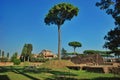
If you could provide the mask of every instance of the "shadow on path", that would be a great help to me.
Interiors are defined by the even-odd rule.
[[[0,75],[0,80],[10,80],[8,76],[6,75]]]

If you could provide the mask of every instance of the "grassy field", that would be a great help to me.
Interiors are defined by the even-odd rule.
[[[108,74],[96,73],[87,72],[82,70],[71,70],[65,67],[61,68],[51,68],[50,65],[46,65],[49,63],[45,64],[44,65],[44,66],[35,67],[33,66],[1,66],[0,69],[0,80],[120,80],[120,77],[116,75],[116,76],[112,74]],[[47,66],[49,67],[46,67]]]

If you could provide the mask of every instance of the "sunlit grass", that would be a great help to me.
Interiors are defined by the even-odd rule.
[[[113,78],[112,80],[114,80],[114,78],[114,77],[118,77],[120,78],[119,76],[115,76],[113,75],[115,74],[111,74],[97,73],[89,72],[81,70],[72,70],[65,67],[61,67],[60,65],[61,68],[52,68],[53,64],[52,65],[52,61],[50,64],[46,64],[49,62],[46,62],[45,64],[36,68],[32,70],[29,70],[29,67],[26,71],[25,68],[25,66],[11,66],[5,67],[7,66],[0,67],[0,77],[2,77],[2,75],[6,75],[10,80],[60,80],[61,76],[64,80],[78,80],[82,79],[82,80],[86,79],[97,80],[99,79],[100,80],[99,78],[102,78],[102,80],[107,80],[105,79],[110,80],[108,79]],[[23,63],[27,66],[30,64],[28,63]],[[54,63],[54,67],[55,66],[57,67],[58,64],[58,62],[56,66]],[[62,61],[61,64],[63,64]],[[47,67],[48,66],[50,67]]]

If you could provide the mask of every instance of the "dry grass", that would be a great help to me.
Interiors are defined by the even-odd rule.
[[[65,68],[67,66],[76,65],[70,61],[66,60],[51,60],[49,61],[48,61],[45,63],[41,65],[41,67],[48,68]]]

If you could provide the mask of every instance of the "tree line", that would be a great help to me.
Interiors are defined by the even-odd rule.
[[[107,14],[112,16],[115,21],[115,27],[114,29],[109,31],[107,35],[106,34],[104,38],[105,40],[105,45],[104,43],[103,47],[111,50],[111,53],[114,53],[118,55],[119,57],[120,53],[120,0],[101,0],[100,2],[96,2],[96,6],[100,8],[101,10],[105,10]],[[45,21],[46,25],[50,25],[53,24],[57,25],[58,31],[58,59],[60,60],[61,58],[61,27],[64,23],[65,21],[69,20],[69,21],[74,17],[78,15],[79,9],[75,6],[69,3],[60,3],[56,5],[55,5],[49,10],[44,19],[44,23]],[[32,44],[25,44],[23,48],[20,56],[20,60],[23,61],[30,61],[32,57],[32,51],[33,49]],[[79,42],[74,41],[69,43],[68,44],[68,45],[73,47],[74,51],[74,55],[76,53],[75,50],[77,47],[81,47],[83,45]],[[2,55],[1,59],[4,55],[4,51],[0,51],[0,55]],[[63,52],[66,52],[66,50],[64,49],[62,49]],[[86,51],[85,52],[86,54]]]
[[[5,52],[1,50],[0,51],[0,62],[4,62],[9,61],[9,53],[5,54]]]

